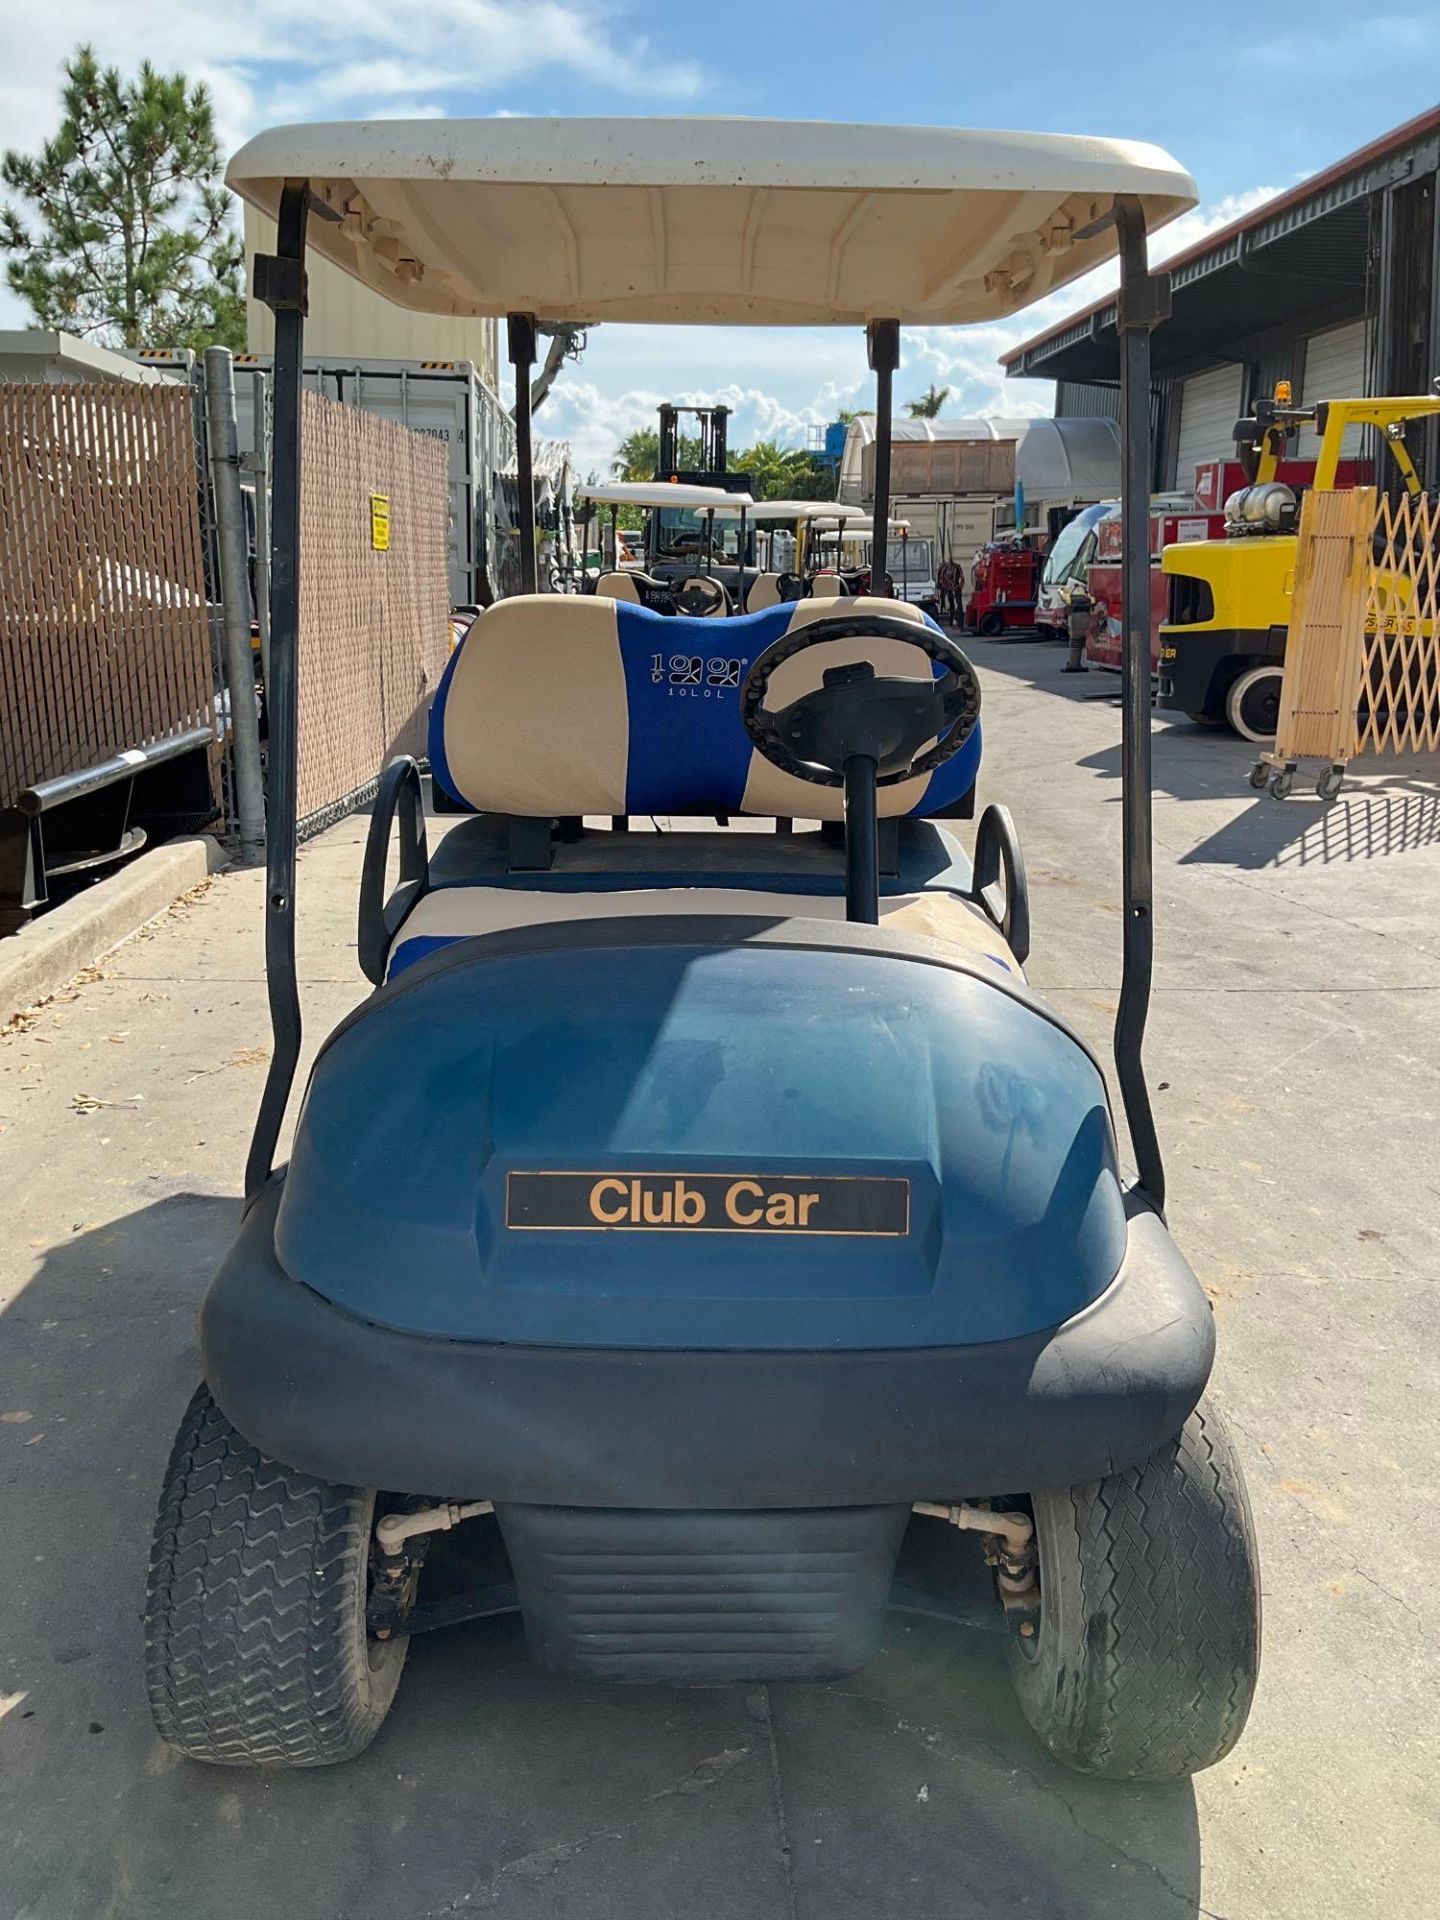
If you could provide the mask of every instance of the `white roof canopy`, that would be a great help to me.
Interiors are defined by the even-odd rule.
[[[1123,194],[1139,196],[1152,229],[1196,203],[1193,180],[1161,149],[1143,143],[1078,136],[714,118],[654,119],[503,118],[335,123],[282,127],[256,136],[231,160],[226,180],[241,197],[274,217],[286,180],[307,181],[332,218],[311,216],[308,242],[319,253],[404,308],[455,316],[533,312],[540,320],[853,325],[881,317],[914,324],[965,323],[1007,316],[1114,255],[1113,228],[1080,238]]]
[[[688,507],[714,510],[719,518],[721,506],[738,509],[742,505],[751,510],[755,504],[748,495],[732,493],[722,489],[688,484],[654,481],[650,482],[623,482],[579,485],[575,490],[576,501],[589,501],[599,505],[630,505],[646,508]]]
[[[868,513],[848,517],[839,529],[832,521],[820,521],[815,523],[823,540],[835,539],[837,531],[843,532],[846,538],[853,538],[864,534],[872,524],[872,516]],[[908,518],[888,518],[887,529],[893,533],[908,533],[912,523]]]
[[[751,518],[757,521],[777,521],[792,522],[815,519],[828,515],[833,516],[837,510],[837,502],[806,500],[765,500],[754,503],[748,511]],[[733,504],[736,496],[727,496],[728,506],[716,509],[716,519],[739,519],[739,508]]]

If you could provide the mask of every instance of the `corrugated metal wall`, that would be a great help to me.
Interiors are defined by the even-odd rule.
[[[1094,385],[1060,380],[1057,384],[1055,418],[1104,418],[1118,421],[1120,414],[1120,388]]]

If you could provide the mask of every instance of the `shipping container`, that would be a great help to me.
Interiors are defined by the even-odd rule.
[[[508,412],[469,361],[356,360],[318,357],[306,359],[305,384],[329,398],[394,421],[441,441],[448,448],[450,499],[450,590],[453,605],[477,604],[485,600],[484,574],[497,575],[507,526],[497,477],[515,464],[514,426]],[[270,355],[235,354],[234,366],[239,445],[243,457],[254,453],[258,374],[268,380],[272,363]],[[188,377],[196,360],[192,353],[145,350],[133,356],[144,363]]]

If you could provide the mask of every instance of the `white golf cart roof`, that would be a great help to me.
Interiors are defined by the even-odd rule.
[[[775,521],[794,522],[802,520],[812,521],[835,511],[836,503],[811,500],[764,500],[755,503],[747,510],[749,517],[757,521]],[[738,519],[740,509],[734,503],[737,496],[727,496],[727,507],[716,509],[716,519]]]
[[[654,481],[583,484],[575,488],[575,499],[602,505],[627,505],[655,509],[682,507],[714,510],[718,519],[722,507],[735,507],[737,516],[739,507],[754,508],[749,496],[707,486]]]
[[[1151,230],[1196,203],[1194,181],[1165,151],[1144,143],[1079,136],[738,119],[505,119],[344,122],[283,127],[257,135],[230,161],[226,181],[239,196],[274,217],[286,181],[308,181],[322,212],[309,221],[309,247],[404,309],[457,316],[532,313],[543,320],[766,324],[964,324],[1007,316],[1114,255],[1114,229],[1093,230],[1120,194],[1139,197]]]
[[[813,517],[817,529],[833,531],[836,527],[862,523],[868,525],[873,523],[873,516],[870,509],[857,505],[838,505],[827,503],[823,511]]]

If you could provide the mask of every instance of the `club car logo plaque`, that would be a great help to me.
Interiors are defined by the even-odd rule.
[[[507,1177],[506,1226],[513,1230],[725,1232],[901,1237],[909,1232],[909,1180],[901,1177],[645,1173],[626,1171],[510,1172]]]

